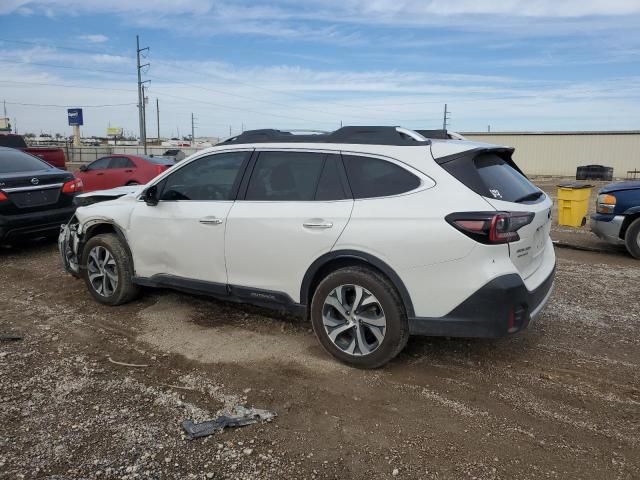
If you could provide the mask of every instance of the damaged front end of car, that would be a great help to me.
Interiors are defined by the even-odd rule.
[[[74,215],[67,224],[62,225],[58,240],[58,245],[65,270],[78,278],[80,275],[79,247],[81,238],[80,229],[80,224],[76,216]]]

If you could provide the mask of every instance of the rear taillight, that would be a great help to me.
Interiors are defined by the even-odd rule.
[[[481,243],[488,244],[501,244],[518,241],[520,238],[517,231],[531,222],[536,214],[525,212],[463,212],[450,214],[446,218],[447,222],[457,229],[471,238]]]
[[[9,200],[8,199],[8,198],[6,194],[4,192],[0,191],[0,202],[3,201]]]
[[[83,185],[82,180],[78,178],[74,178],[73,180],[68,181],[62,185],[62,192],[66,194],[71,194],[78,193],[83,191]]]
[[[156,165],[156,175],[158,175],[164,172],[167,168],[166,166],[162,165]]]

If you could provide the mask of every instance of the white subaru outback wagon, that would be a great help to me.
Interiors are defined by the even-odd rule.
[[[555,270],[555,253],[549,236],[552,201],[529,181],[512,160],[513,149],[435,135],[394,127],[345,127],[329,134],[301,135],[275,130],[251,130],[193,155],[144,186],[91,193],[77,197],[81,206],[60,233],[59,246],[67,271],[82,278],[96,301],[115,306],[135,299],[143,287],[161,287],[297,312],[309,318],[321,345],[335,358],[357,367],[374,368],[384,364],[401,352],[410,334],[463,337],[501,337],[525,329],[550,298]]]

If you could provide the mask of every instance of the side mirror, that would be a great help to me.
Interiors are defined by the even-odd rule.
[[[79,168],[80,171],[84,172],[88,170],[88,166],[86,165],[81,165]]]
[[[158,194],[158,190],[157,185],[152,185],[143,192],[143,198],[146,204],[150,206],[155,206],[159,203]]]

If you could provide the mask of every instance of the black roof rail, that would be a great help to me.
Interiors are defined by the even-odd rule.
[[[324,134],[297,135],[290,132],[271,129],[251,130],[230,138],[220,143],[222,145],[254,143],[331,143],[412,146],[429,145],[430,141],[411,131],[399,127],[385,126],[347,126],[330,133]]]

